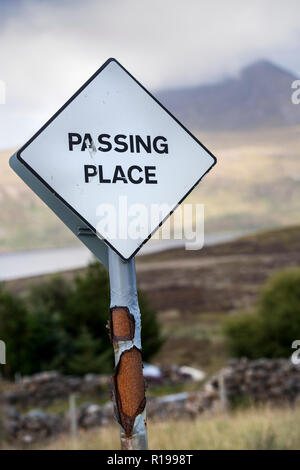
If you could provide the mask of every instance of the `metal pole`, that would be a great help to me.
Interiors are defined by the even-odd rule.
[[[148,448],[147,437],[145,388],[142,367],[141,340],[141,320],[137,294],[135,264],[134,258],[125,263],[113,250],[109,249],[109,268],[111,303],[109,327],[115,355],[115,373],[112,378],[113,386],[113,396],[116,416],[120,425],[121,449],[126,450],[144,450]]]

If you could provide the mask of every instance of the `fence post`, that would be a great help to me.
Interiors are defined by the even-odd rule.
[[[72,393],[71,393],[69,397],[69,406],[70,426],[70,430],[73,443],[74,446],[77,438],[77,433],[78,429],[77,425],[76,406],[76,394]]]
[[[219,381],[218,379],[219,385],[219,396],[220,400],[221,408],[224,412],[227,412],[228,406],[227,394],[226,390],[225,381],[225,370],[221,370],[219,376]]]

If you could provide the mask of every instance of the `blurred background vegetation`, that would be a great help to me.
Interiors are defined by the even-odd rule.
[[[274,274],[266,283],[262,290],[258,300],[257,305],[252,311],[241,313],[232,317],[225,322],[224,331],[227,338],[227,346],[230,354],[235,357],[246,357],[250,359],[254,359],[262,357],[271,358],[280,358],[289,357],[291,353],[291,346],[294,339],[300,338],[300,268],[280,271]]]
[[[13,377],[16,372],[27,375],[42,371],[55,369],[65,374],[82,375],[89,373],[110,373],[113,368],[113,349],[109,340],[108,331],[106,327],[109,316],[109,283],[107,271],[99,262],[92,262],[82,274],[75,276],[73,282],[67,280],[60,276],[56,276],[32,286],[26,295],[12,295],[2,284],[0,292],[0,329],[2,337],[6,338],[7,354],[10,362],[3,367],[5,377]],[[143,356],[145,360],[149,360],[153,354],[157,352],[162,342],[156,311],[150,307],[145,293],[139,292],[140,307],[143,313],[142,341],[143,345]]]
[[[113,351],[109,340],[107,326],[109,307],[109,283],[106,269],[100,263],[95,261],[89,265],[87,269],[70,280],[58,275],[48,278],[42,282],[34,283],[25,294],[14,295],[2,285],[0,289],[0,327],[3,337],[7,338],[7,350],[10,360],[3,370],[5,378],[13,377],[16,372],[27,375],[46,370],[57,370],[65,374],[82,375],[89,373],[110,373],[113,368]],[[237,311],[221,321],[226,352],[229,357],[256,359],[261,357],[272,358],[290,357],[291,345],[295,338],[300,338],[300,268],[278,270],[265,283],[254,306],[250,311]],[[144,360],[148,361],[159,351],[164,342],[156,310],[150,306],[147,295],[139,290],[139,302],[143,318],[142,339]]]

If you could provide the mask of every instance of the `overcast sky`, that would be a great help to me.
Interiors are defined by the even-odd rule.
[[[259,59],[266,58],[300,75],[300,0],[174,0],[0,0],[0,79],[6,83],[6,104],[0,104],[0,149],[21,145],[45,122],[108,57],[115,57],[139,80],[151,90],[178,86],[213,82],[237,73],[245,65]]]

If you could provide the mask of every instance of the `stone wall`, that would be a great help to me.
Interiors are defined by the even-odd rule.
[[[229,410],[232,405],[242,403],[272,403],[278,405],[289,403],[294,404],[296,400],[300,398],[300,366],[293,365],[289,360],[279,359],[261,359],[253,361],[243,359],[229,361],[226,367],[209,379],[198,392],[192,393],[187,392],[155,398],[150,396],[147,400],[147,414],[150,419],[188,419],[196,417],[205,412],[214,412],[221,409]],[[68,412],[61,416],[57,416],[35,408],[24,415],[12,405],[20,402],[35,405],[42,403],[47,404],[55,398],[67,398],[70,392],[83,392],[107,389],[110,377],[102,376],[87,376],[82,379],[71,377],[63,377],[56,373],[43,373],[23,381],[22,387],[16,391],[6,394],[3,406],[4,411],[4,433],[7,440],[23,444],[30,444],[56,435],[62,432],[69,432],[70,422]],[[83,430],[98,426],[103,426],[115,422],[112,402],[108,402],[102,406],[92,403],[85,403],[76,409],[78,427]]]
[[[264,403],[268,402],[275,403],[293,403],[300,395],[300,366],[293,365],[290,360],[284,359],[261,359],[250,361],[246,359],[228,361],[228,366],[210,379],[208,383],[214,390],[219,390],[221,384],[220,377],[224,376],[224,387],[225,397],[229,404],[245,401],[253,403]]]
[[[58,400],[67,398],[71,393],[76,393],[88,395],[96,395],[102,398],[108,397],[111,380],[109,375],[104,375],[88,374],[83,377],[65,376],[55,371],[38,373],[20,380],[9,392],[5,393],[3,398],[8,404],[22,408],[35,407],[46,407]],[[146,378],[148,385],[152,386],[156,386],[164,384],[172,386],[173,385],[194,380],[191,374],[188,373],[184,370],[190,368],[182,368],[174,365],[169,367],[162,368],[160,378]],[[201,372],[194,369],[195,372]]]
[[[5,439],[10,442],[23,445],[32,444],[49,438],[54,437],[60,433],[70,431],[70,417],[67,411],[63,416],[59,416],[45,412],[39,409],[33,409],[26,413],[22,413],[12,406],[6,406],[5,410],[3,423],[4,429]],[[161,420],[170,418],[177,419],[191,419],[207,409],[211,409],[218,400],[217,392],[212,391],[203,391],[196,393],[182,393],[155,398],[150,396],[147,401],[147,414],[148,418]],[[114,423],[116,423],[112,401],[100,406],[93,403],[85,403],[77,408],[76,413],[77,424],[79,429],[85,430]]]
[[[39,373],[29,377],[24,377],[17,385],[14,389],[4,394],[3,399],[10,405],[16,405],[22,408],[42,406],[40,407],[47,407],[52,403],[60,399],[66,399],[71,393],[92,394],[96,394],[101,395],[107,392],[110,381],[110,377],[106,375],[99,375],[89,374],[84,376],[83,378],[70,376],[64,376],[55,371],[47,372]]]

